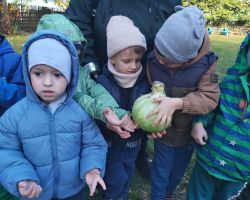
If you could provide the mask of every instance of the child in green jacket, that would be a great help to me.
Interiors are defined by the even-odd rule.
[[[120,109],[117,103],[105,88],[91,79],[88,71],[80,66],[79,82],[78,83],[75,98],[78,102],[84,109],[84,110],[94,118],[105,122],[114,130],[120,135],[128,133],[126,131],[133,132],[135,127],[134,123],[131,119],[126,110]],[[77,50],[79,55],[83,53],[86,46],[87,42],[80,30],[77,26],[61,14],[47,14],[42,17],[39,22],[37,27],[37,31],[39,30],[48,29],[60,32],[65,34],[69,39],[73,41]]]
[[[187,198],[189,200],[194,200],[198,199],[207,200],[228,200],[240,190],[246,181],[250,181],[250,108],[249,104],[250,100],[250,34],[248,34],[241,45],[235,64],[230,68],[228,70],[226,75],[220,84],[221,93],[219,103],[216,109],[207,115],[198,117],[191,133],[196,142],[200,144],[197,150],[197,161],[190,180]]]

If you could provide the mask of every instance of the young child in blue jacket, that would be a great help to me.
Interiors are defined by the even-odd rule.
[[[93,119],[87,115],[80,105],[76,103],[73,97],[76,87],[79,70],[79,65],[77,53],[73,43],[60,34],[52,31],[41,31],[33,34],[23,47],[22,59],[24,78],[26,85],[27,96],[19,102],[6,111],[0,119],[0,180],[2,185],[12,194],[22,199],[27,199],[34,198],[38,200],[60,199],[75,200],[82,199],[83,188],[86,183],[90,188],[90,195],[93,195],[97,184],[100,183],[103,189],[105,189],[105,185],[101,177],[104,174],[107,145]]]
[[[146,41],[144,36],[128,17],[121,16],[113,16],[110,20],[107,26],[107,41],[108,63],[104,66],[102,72],[96,80],[105,87],[118,103],[119,107],[131,112],[134,101],[140,96],[150,92],[150,86],[147,79],[145,70],[141,64],[141,59],[146,49]],[[128,196],[129,183],[134,173],[135,161],[140,148],[140,143],[144,133],[139,129],[132,133],[125,131],[121,134],[118,134],[108,129],[104,124],[100,124],[102,133],[109,144],[107,158],[106,170],[104,180],[108,188],[103,193],[103,200],[114,199],[125,200]]]
[[[14,51],[7,39],[2,35],[0,35],[0,116],[12,105],[16,103],[18,101],[25,96],[25,86],[22,73],[21,60],[21,56],[14,52]]]

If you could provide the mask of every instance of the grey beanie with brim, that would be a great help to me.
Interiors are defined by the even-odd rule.
[[[168,60],[174,63],[183,63],[197,56],[199,50],[202,45],[205,34],[205,20],[203,12],[195,6],[191,6],[184,8],[180,6],[176,6],[176,13],[172,14],[164,23],[156,35],[155,41],[155,45],[158,51]]]
[[[49,38],[45,38],[37,40],[31,44],[28,50],[28,66],[29,72],[34,66],[38,65],[43,64],[53,68],[59,71],[63,74],[67,81],[69,83],[71,79],[71,56],[67,47],[62,44],[62,43],[55,39]]]

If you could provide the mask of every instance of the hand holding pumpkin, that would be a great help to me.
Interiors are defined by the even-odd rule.
[[[153,115],[157,114],[157,116],[154,121],[153,125],[155,126],[159,124],[160,125],[169,124],[171,121],[173,113],[177,110],[179,110],[183,108],[183,100],[180,98],[173,98],[161,96],[154,99],[153,98],[153,103],[159,103],[159,106],[154,109],[148,116],[147,114],[147,119],[151,118]]]
[[[143,130],[146,132],[153,133],[158,133],[166,129],[171,126],[171,118],[168,118],[164,124],[160,124],[154,125],[155,119],[156,121],[157,114],[159,111],[159,104],[158,102],[154,102],[153,103],[154,99],[162,97],[164,99],[166,96],[164,88],[164,84],[158,81],[154,81],[152,87],[152,92],[148,94],[143,95],[137,99],[134,103],[132,110],[132,115],[133,119],[138,126]]]
[[[155,139],[160,138],[166,134],[166,131],[165,130],[155,133],[148,134],[148,136],[146,137],[153,139]]]

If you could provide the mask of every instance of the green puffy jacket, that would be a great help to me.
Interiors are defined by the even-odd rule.
[[[129,112],[122,109],[120,109],[117,103],[107,90],[102,86],[91,79],[88,73],[84,68],[80,66],[80,70],[77,89],[76,93],[75,98],[79,104],[83,107],[85,111],[93,117],[93,118],[101,120],[105,122],[104,115],[103,117],[103,112],[105,108],[109,107],[114,110],[118,117],[121,118]],[[77,43],[82,42],[86,44],[87,42],[79,28],[73,23],[61,14],[45,14],[39,21],[37,28],[37,30],[41,30],[48,29],[56,31],[63,33],[76,44]]]

